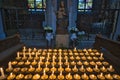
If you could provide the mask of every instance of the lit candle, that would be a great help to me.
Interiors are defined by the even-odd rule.
[[[103,77],[103,73],[102,74],[101,72],[100,77]]]
[[[62,71],[60,71],[60,75],[62,75]]]
[[[43,71],[44,75],[46,75],[45,69],[44,72]]]
[[[24,51],[23,54],[24,59],[26,56]]]
[[[113,68],[111,64],[109,68],[112,69]]]
[[[71,75],[71,74],[70,72],[68,75],[68,79]]]
[[[38,57],[38,53],[37,51],[35,57]]]
[[[73,49],[76,50],[76,47]]]
[[[8,68],[11,69],[12,67],[11,62],[8,63]]]
[[[101,53],[100,57],[102,58],[103,57],[103,53]]]
[[[85,72],[83,76],[84,76],[85,79],[87,76]]]
[[[40,61],[38,64],[38,68],[42,67],[40,65]]]
[[[20,56],[18,51],[17,54],[18,59]]]
[[[29,54],[31,52],[31,48],[29,48],[28,50]]]
[[[33,68],[31,64],[30,67],[31,68]]]
[[[24,51],[26,51],[26,47],[24,45],[23,50]]]
[[[4,77],[5,77],[4,71],[3,68],[0,68],[1,72],[1,76]]]
[[[29,53],[29,57],[31,58],[31,53]]]
[[[99,66],[95,65],[95,69],[98,69],[98,67]]]

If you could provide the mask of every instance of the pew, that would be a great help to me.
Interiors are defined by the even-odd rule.
[[[14,34],[16,35],[10,36],[2,40],[0,40],[0,62],[7,60],[9,57],[12,57],[10,56],[14,54],[24,46],[24,44],[20,42],[20,39],[19,34]]]
[[[100,35],[96,35],[95,40],[95,44],[94,42],[93,47],[99,51],[104,53],[104,55],[109,62],[113,64],[114,64],[115,67],[120,68],[120,46],[120,42],[118,41],[114,41],[110,39],[106,38],[99,34]],[[120,71],[120,70],[119,68],[119,73]]]

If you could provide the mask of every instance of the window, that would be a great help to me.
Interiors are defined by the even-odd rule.
[[[28,5],[29,11],[45,11],[46,7],[46,0],[28,0]]]
[[[81,12],[86,12],[91,11],[93,2],[93,0],[77,0],[79,1],[78,4],[78,11]]]

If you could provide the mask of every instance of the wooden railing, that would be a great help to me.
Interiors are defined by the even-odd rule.
[[[94,46],[94,48],[98,49],[96,50],[102,50],[100,49],[105,48],[107,50],[113,55],[120,59],[120,42],[111,40],[103,37],[100,35],[96,35]]]
[[[15,34],[15,35],[8,37],[2,40],[0,40],[0,52],[1,52],[9,48],[11,48],[11,47],[16,45],[20,43],[20,39],[19,34]]]

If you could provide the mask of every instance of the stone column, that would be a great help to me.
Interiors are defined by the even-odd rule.
[[[120,35],[120,13],[119,11],[118,22],[117,20],[116,30],[114,34],[116,34],[114,36],[114,40],[117,40],[118,35]]]
[[[55,35],[56,29],[56,13],[55,12],[57,8],[56,4],[57,6],[57,1],[55,0],[48,0],[46,1],[47,3],[46,16],[46,20],[45,20],[47,25],[53,28],[53,32]]]
[[[69,14],[69,25],[68,29],[72,27],[76,27],[77,14],[77,0],[68,0],[68,4],[70,4],[68,6],[69,10],[68,8]]]
[[[0,39],[4,39],[5,37],[5,33],[3,27],[4,27],[3,24],[2,13],[2,9],[0,9]]]

